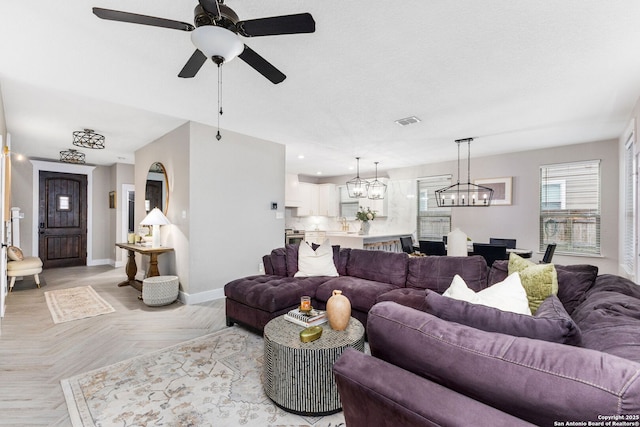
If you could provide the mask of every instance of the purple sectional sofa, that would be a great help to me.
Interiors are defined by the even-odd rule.
[[[480,317],[481,321],[474,326],[445,319],[452,316],[460,316],[462,301],[441,306],[447,298],[427,293],[421,311],[393,302],[383,302],[373,307],[369,314],[367,328],[371,356],[347,350],[333,366],[343,406],[346,422],[349,427],[410,425],[414,426],[521,425],[555,426],[564,425],[639,425],[640,417],[640,286],[616,275],[598,275],[593,265],[556,266],[558,276],[558,297],[549,297],[530,320],[528,331],[517,331],[519,324],[510,323],[506,325],[515,334],[494,332],[495,318]],[[497,261],[489,273],[489,285],[506,277],[507,261]],[[567,331],[561,337],[542,334],[545,339],[534,339],[526,335],[550,327]],[[515,320],[519,315],[505,313],[500,320]]]
[[[303,294],[311,296],[313,308],[324,309],[334,289],[341,290],[350,300],[352,307],[352,315],[366,326],[368,313],[375,303],[388,300],[397,301],[406,305],[420,307],[424,301],[425,292],[427,288],[442,292],[448,287],[455,274],[459,274],[473,290],[480,290],[487,286],[487,264],[481,256],[465,257],[410,257],[405,253],[398,253],[352,249],[333,247],[334,262],[340,277],[293,277],[298,270],[298,243],[274,250],[262,258],[266,274],[240,278],[226,284],[224,288],[226,299],[226,317],[228,326],[238,323],[261,332],[268,321],[297,307]]]
[[[301,295],[311,295],[314,307],[323,309],[333,289],[340,289],[352,302],[352,315],[366,325],[372,355],[346,350],[333,367],[348,426],[441,426],[587,425],[587,421],[640,423],[640,286],[618,276],[597,274],[597,267],[586,265],[557,266],[558,295],[547,298],[532,317],[471,304],[441,296],[457,273],[472,290],[479,291],[507,278],[508,261],[496,261],[489,270],[483,257],[410,257],[402,253],[333,248],[333,259],[340,277],[296,277],[298,245],[288,245],[274,250],[263,258],[266,274],[234,280],[225,286],[227,324],[239,323],[260,331],[268,321],[298,306]]]

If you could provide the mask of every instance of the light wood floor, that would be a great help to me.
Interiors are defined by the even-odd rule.
[[[139,292],[129,286],[118,288],[116,284],[126,278],[123,268],[116,269],[107,266],[48,269],[41,274],[42,288],[37,289],[32,276],[16,283],[13,291],[8,295],[6,312],[0,329],[0,426],[70,426],[70,421],[60,383],[62,379],[139,355],[147,353],[225,328],[224,299],[196,305],[184,305],[178,302],[164,307],[148,307],[138,299]],[[115,313],[54,325],[45,301],[44,292],[56,289],[75,287],[90,284],[97,293],[115,308]]]

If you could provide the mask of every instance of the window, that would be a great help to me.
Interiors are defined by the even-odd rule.
[[[438,207],[435,195],[435,190],[451,185],[451,175],[442,175],[423,178],[418,180],[418,205],[417,234],[418,240],[442,240],[442,237],[447,235],[451,229],[451,207]]]
[[[624,161],[624,220],[623,249],[623,254],[622,265],[628,275],[635,275],[635,210],[636,166],[634,150],[635,142],[634,132],[631,132],[625,144]]]
[[[556,253],[573,254],[600,254],[600,161],[596,160],[540,166],[540,250],[544,251],[547,244],[553,243],[557,244]]]

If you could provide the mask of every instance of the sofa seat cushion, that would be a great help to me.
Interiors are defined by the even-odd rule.
[[[590,265],[566,265],[566,266],[554,264],[557,275],[558,290],[557,295],[560,300],[563,304],[568,314],[572,315],[574,309],[584,300],[586,292],[594,285],[598,272],[598,267]],[[494,262],[491,268],[488,280],[489,285],[502,281],[508,276],[508,261],[504,260]]]
[[[314,277],[302,278],[284,277],[272,275],[256,275],[235,280],[226,284],[224,288],[225,296],[250,307],[257,308],[269,312],[275,312],[290,307],[299,305],[301,296],[305,295],[314,296],[318,285],[332,278],[329,277]]]
[[[376,301],[376,303],[384,301],[392,301],[402,305],[420,310],[425,311],[426,299],[426,294],[431,291],[425,289],[407,288],[397,288],[379,295]]]
[[[601,415],[640,414],[640,364],[608,354],[578,347],[488,332],[440,319],[430,314],[389,302],[381,302],[369,312],[367,331],[372,356],[381,359],[536,425],[551,425],[560,420],[598,421]]]
[[[383,251],[373,251],[369,250],[351,249],[347,265],[347,275],[353,277],[370,280],[370,281],[393,284],[396,287],[404,287],[406,283],[408,255],[405,253],[395,253]]]
[[[319,301],[326,303],[332,295],[333,290],[341,290],[343,295],[348,298],[353,309],[367,313],[376,302],[378,296],[397,287],[388,283],[379,282],[348,276],[340,276],[342,277],[332,278],[318,286],[314,297]]]
[[[604,275],[599,277],[594,286],[588,293],[584,302],[575,309],[572,316],[582,331],[584,347],[601,351],[635,361],[640,363],[640,287],[626,279],[611,275]]]
[[[441,294],[448,289],[455,275],[459,275],[465,282],[469,288],[477,292],[487,287],[487,267],[486,262],[482,256],[460,257],[438,256],[431,256],[427,257],[410,257],[408,264],[407,287],[432,290]]]

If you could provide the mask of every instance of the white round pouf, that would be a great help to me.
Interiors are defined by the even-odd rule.
[[[144,303],[149,306],[159,306],[171,304],[177,299],[179,291],[179,278],[176,276],[156,276],[143,279],[142,292],[142,298]]]

